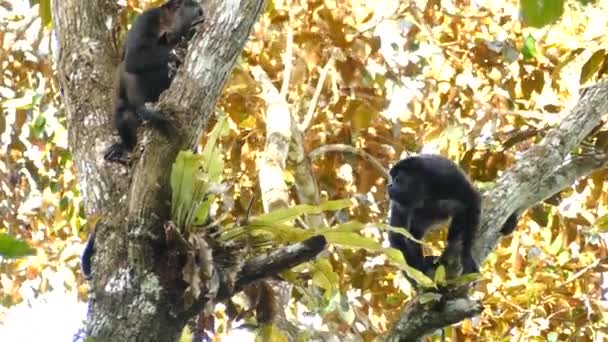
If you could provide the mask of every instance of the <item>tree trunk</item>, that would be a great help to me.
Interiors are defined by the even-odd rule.
[[[68,120],[69,142],[88,216],[101,218],[96,226],[95,254],[93,260],[93,275],[86,332],[96,341],[175,341],[186,323],[206,299],[202,293],[199,303],[187,303],[182,295],[186,285],[181,278],[181,270],[170,266],[166,241],[163,232],[163,224],[169,219],[170,205],[169,177],[172,164],[178,152],[195,146],[204,130],[225,82],[263,6],[264,0],[210,0],[205,2],[205,22],[191,41],[188,54],[171,87],[163,93],[157,107],[176,127],[176,137],[169,141],[153,130],[140,127],[140,143],[132,154],[133,161],[130,167],[104,162],[103,151],[114,141],[111,106],[114,83],[114,71],[118,62],[119,48],[111,29],[117,26],[118,10],[115,1],[103,0],[96,1],[65,0],[53,2],[54,27],[59,40],[58,75],[63,91]]]

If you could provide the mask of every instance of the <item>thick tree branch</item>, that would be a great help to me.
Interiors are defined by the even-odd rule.
[[[552,196],[563,189],[572,185],[576,180],[586,176],[597,170],[608,166],[608,155],[602,153],[583,155],[574,157],[548,176],[544,178],[538,192],[536,192],[529,197],[532,204],[540,202]]]
[[[256,281],[274,276],[281,272],[308,261],[314,259],[319,253],[323,251],[326,245],[326,240],[322,235],[318,235],[298,243],[280,248],[267,254],[257,256],[247,261],[238,274],[233,288],[226,292],[221,293],[218,297],[217,302],[228,299],[234,294],[240,291],[245,286]]]
[[[405,341],[409,342],[418,340],[419,338],[435,331],[449,325],[457,323],[467,318],[472,317],[482,312],[483,308],[479,301],[461,298],[457,298],[446,301],[444,305],[434,304],[441,308],[432,308],[433,304],[421,304],[419,300],[415,299],[409,302],[405,308],[401,317],[395,325],[388,336],[387,341]]]
[[[600,121],[602,116],[608,111],[608,82],[601,82],[583,90],[577,103],[563,119],[558,126],[550,130],[542,141],[525,152],[519,161],[499,179],[496,186],[490,191],[486,199],[481,225],[476,235],[472,251],[474,259],[480,264],[493,249],[500,237],[500,230],[503,224],[510,215],[517,210],[528,208],[539,200],[540,195],[550,195],[562,189],[566,178],[561,178],[560,174],[554,174],[566,161],[570,154]]]
[[[547,198],[571,184],[579,178],[607,165],[607,156],[601,153],[571,157],[571,153],[599,122],[603,114],[608,113],[608,81],[586,89],[576,105],[558,126],[550,130],[544,139],[525,153],[513,168],[509,170],[497,181],[497,185],[486,193],[486,200],[480,228],[476,235],[473,247],[473,255],[479,264],[495,246],[500,236],[500,230],[507,217],[517,210],[521,210]],[[440,312],[420,304],[416,297],[404,310],[391,332],[389,340],[413,341],[437,329],[460,321],[477,314],[482,310],[475,303],[466,298],[453,299],[455,305],[448,305]],[[447,249],[442,257],[448,264],[447,268],[452,270],[453,261],[459,261],[462,245],[456,244]],[[466,296],[466,290],[461,295]]]

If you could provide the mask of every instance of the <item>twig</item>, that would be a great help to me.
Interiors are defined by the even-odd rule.
[[[579,278],[590,269],[595,268],[603,259],[596,259],[596,260],[587,266],[583,268],[573,275],[569,277],[566,281],[558,285],[557,288],[562,287],[570,283]]]
[[[320,73],[319,79],[314,93],[308,108],[307,113],[300,125],[300,131],[305,132],[312,121],[318,100],[321,92],[330,67],[333,63],[334,59],[334,55],[333,52],[331,56],[323,68]]]
[[[384,177],[388,179],[390,176],[386,168],[384,168],[380,162],[371,155],[364,151],[355,147],[343,144],[327,144],[319,147],[313,150],[309,154],[309,158],[313,160],[323,155],[331,152],[350,153],[354,154],[362,158],[368,162]]]
[[[289,87],[291,72],[292,68],[293,50],[293,37],[294,35],[293,30],[291,27],[292,11],[290,8],[289,13],[289,19],[287,31],[286,44],[285,52],[283,56],[284,69],[283,76],[283,82],[280,91],[280,96],[286,100],[287,100],[287,94]]]

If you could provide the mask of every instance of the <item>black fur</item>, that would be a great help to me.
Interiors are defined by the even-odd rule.
[[[168,137],[170,133],[170,122],[160,113],[146,108],[144,103],[157,101],[161,93],[169,87],[171,81],[169,77],[169,59],[171,51],[189,31],[192,26],[202,21],[202,10],[199,4],[192,0],[170,0],[160,7],[147,10],[137,17],[127,35],[126,41],[121,60],[117,70],[117,79],[118,83],[114,103],[115,126],[118,131],[121,141],[110,146],[104,156],[107,161],[123,161],[124,155],[135,147],[137,140],[137,128],[146,120]]]
[[[82,254],[81,261],[81,265],[83,274],[86,279],[90,279],[92,271],[92,258],[95,251],[94,242],[95,244],[95,231],[90,236],[86,243]]]
[[[448,244],[458,241],[462,241],[462,253],[463,273],[478,273],[478,266],[473,259],[471,253],[471,246],[473,239],[473,235],[479,224],[481,209],[481,195],[458,166],[449,159],[436,155],[419,155],[406,158],[396,163],[390,171],[391,181],[388,188],[391,205],[390,226],[407,228],[414,237],[419,240],[435,225],[451,217],[451,221],[448,232]],[[395,232],[389,232],[389,239],[391,246],[402,251],[407,263],[411,266],[425,273],[432,267],[431,261],[423,257],[421,245]],[[512,233],[517,224],[518,214],[514,212],[503,226],[501,233],[506,234]]]

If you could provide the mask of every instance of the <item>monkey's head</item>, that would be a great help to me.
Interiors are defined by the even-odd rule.
[[[175,45],[187,34],[193,25],[200,23],[203,19],[203,11],[201,5],[197,2],[193,0],[170,0],[161,6],[162,11],[160,27],[160,39],[169,45]]]
[[[389,172],[391,178],[388,187],[389,198],[400,206],[412,208],[422,205],[427,192],[424,175],[421,175],[416,168],[412,168],[408,163],[402,163],[406,160],[402,160],[395,165]]]

